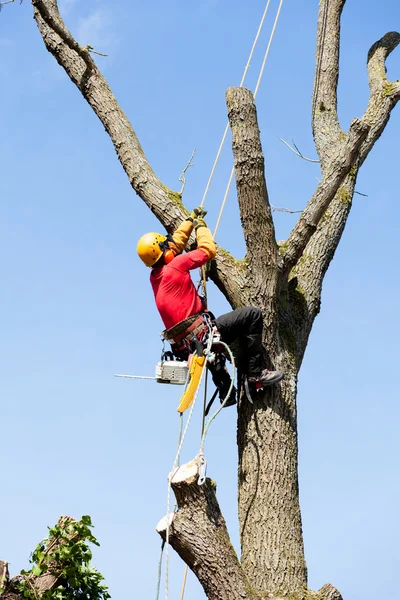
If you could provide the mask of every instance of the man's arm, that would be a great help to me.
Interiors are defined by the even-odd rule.
[[[196,234],[198,249],[202,250],[207,254],[208,258],[207,260],[211,260],[215,258],[216,254],[216,246],[211,231],[205,224],[196,228]]]
[[[179,254],[184,251],[188,241],[193,229],[193,219],[187,219],[180,225],[174,233],[172,237],[173,241],[169,243],[169,248],[173,251],[175,255]]]
[[[214,258],[216,254],[216,246],[210,231],[204,224],[196,229],[197,241],[198,245],[197,249],[175,257],[170,266],[182,271],[188,271],[200,267],[210,260]]]
[[[178,228],[172,236],[173,242],[170,242],[170,247],[173,252],[176,255],[184,251],[187,244],[193,228],[194,224],[194,220],[200,219],[201,223],[196,226],[196,230],[201,226],[205,226],[204,217],[207,213],[207,212],[202,206],[198,206],[192,210],[190,215]]]

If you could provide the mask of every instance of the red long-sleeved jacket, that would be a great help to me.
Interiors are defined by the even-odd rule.
[[[169,263],[160,267],[153,268],[150,277],[150,281],[152,286],[157,307],[166,329],[171,328],[179,322],[201,311],[202,307],[201,300],[191,279],[190,271],[201,266],[211,259],[215,257],[216,249],[210,230],[206,227],[201,227],[196,231],[198,245],[197,249],[183,254],[179,254]],[[177,253],[183,251],[190,236],[193,226],[192,221],[185,221],[173,235],[174,244],[170,243],[171,249]]]

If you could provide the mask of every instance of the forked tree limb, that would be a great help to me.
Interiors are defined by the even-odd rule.
[[[387,125],[392,111],[400,98],[400,81],[391,82],[386,75],[385,61],[389,54],[400,44],[400,34],[396,32],[389,32],[374,44],[369,51],[367,65],[370,89],[370,96],[366,110],[361,120],[370,126],[368,134],[360,148],[359,154],[349,175],[344,180],[324,216],[319,222],[316,232],[311,238],[303,254],[302,260],[296,264],[295,273],[307,303],[308,309],[308,319],[303,320],[303,330],[300,335],[299,353],[303,355],[314,319],[319,310],[321,298],[322,281],[339,243],[352,206],[352,200],[358,171]],[[323,172],[328,169],[324,165]]]
[[[357,159],[359,150],[370,129],[370,125],[359,119],[354,119],[351,124],[346,139],[342,144],[338,153],[327,168],[323,178],[288,238],[283,257],[285,273],[296,264],[314,233],[324,213],[335,196],[337,191]]]
[[[197,485],[198,473],[198,465],[194,461],[180,467],[173,476],[171,480],[171,485],[177,500],[178,510],[174,515],[169,530],[169,543],[194,573],[203,587],[207,597],[213,600],[261,600],[261,596],[252,590],[241,566],[235,551],[230,541],[225,521],[221,513],[215,492],[215,484],[208,478],[203,486]],[[157,525],[157,530],[163,539],[166,539],[167,518],[166,517]]]

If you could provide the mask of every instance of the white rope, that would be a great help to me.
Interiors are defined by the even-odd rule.
[[[202,435],[199,453],[203,453],[205,440],[207,434],[209,429],[212,422],[224,407],[231,394],[233,388],[236,370],[235,362],[233,354],[228,345],[220,340],[218,343],[224,346],[229,355],[231,361],[232,367],[231,383],[227,393],[219,408],[209,418],[206,422],[203,430]]]
[[[274,36],[277,25],[283,4],[283,0],[280,0],[280,3],[277,12],[275,20],[273,26],[268,44],[264,57],[262,65],[257,82],[254,93],[254,99],[256,98],[259,88],[264,71],[265,66],[269,53]]]
[[[181,436],[182,418],[180,424],[180,430],[178,447],[172,469],[168,477],[167,509],[166,547],[165,552],[165,600],[168,600],[169,594],[169,540],[170,518],[171,481],[176,472],[177,466],[179,462],[181,450],[186,436],[193,413],[196,402],[203,378],[206,369],[206,365],[204,365],[200,378],[198,386],[195,393],[189,415],[182,435]],[[206,348],[204,352],[207,356],[210,352],[212,341],[212,335],[210,335]]]
[[[251,63],[252,58],[260,35],[268,10],[271,0],[268,0],[262,17],[250,52],[242,77],[239,87],[243,87],[244,82]],[[203,206],[208,193],[211,182],[225,142],[229,128],[229,123],[227,123],[212,169],[206,186],[201,203],[201,206]]]
[[[272,29],[267,47],[259,74],[254,93],[254,100],[256,98],[264,71],[266,62],[269,55],[270,50],[271,46],[275,33],[277,25],[283,4],[283,0],[280,0],[280,2]],[[232,168],[223,199],[215,228],[213,235],[214,239],[218,230],[222,216],[230,189],[234,174],[234,166]],[[226,133],[229,127],[229,122],[226,129]],[[222,140],[225,142],[225,139]]]

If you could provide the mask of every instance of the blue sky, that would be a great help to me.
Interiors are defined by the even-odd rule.
[[[6,6],[0,16],[0,76],[2,95],[0,165],[1,334],[0,352],[1,452],[2,457],[0,558],[9,560],[13,575],[26,566],[29,553],[61,514],[92,516],[101,547],[95,551],[95,564],[103,572],[115,600],[130,596],[154,595],[160,541],[153,528],[166,511],[166,477],[175,455],[178,421],[176,410],[180,389],[113,378],[115,372],[151,375],[160,353],[159,331],[163,328],[153,302],[148,273],[136,256],[136,242],[142,233],[159,228],[157,222],[133,191],[98,120],[51,56],[47,54],[32,17],[30,2]],[[398,139],[400,107],[361,171],[356,188],[368,197],[357,196],[342,241],[325,281],[321,314],[317,317],[299,379],[300,489],[309,584],[313,590],[330,581],[352,600],[390,596],[397,587],[399,476],[398,398],[399,323],[398,236]],[[166,185],[179,190],[178,178],[194,147],[198,150],[183,197],[188,208],[199,204],[226,121],[225,88],[238,84],[265,3],[213,0],[200,3],[150,1],[59,0],[66,21],[78,41],[110,56],[95,58],[132,123],[156,173]],[[310,124],[310,115],[318,2],[286,0],[257,101],[271,203],[279,207],[302,209],[315,188],[319,167],[296,158],[278,139],[295,140],[304,154],[315,157]],[[365,65],[368,48],[387,31],[400,29],[400,8],[396,0],[348,0],[343,15],[339,116],[344,127],[364,110],[369,93]],[[235,409],[226,409],[211,429],[206,446],[209,475],[218,482],[218,497],[237,548]],[[244,251],[233,192],[216,240],[240,258]],[[228,142],[208,198],[209,224],[214,225],[232,161]],[[247,83],[253,88],[278,2],[274,2]],[[201,417],[197,411],[183,455],[188,461],[197,453]],[[274,213],[278,239],[284,239],[295,224],[296,215]],[[170,596],[179,594],[184,565],[171,557]],[[400,48],[388,60],[388,76],[400,78]],[[217,315],[228,307],[210,284],[210,303]],[[188,579],[188,598],[199,600],[205,596],[192,575]]]

